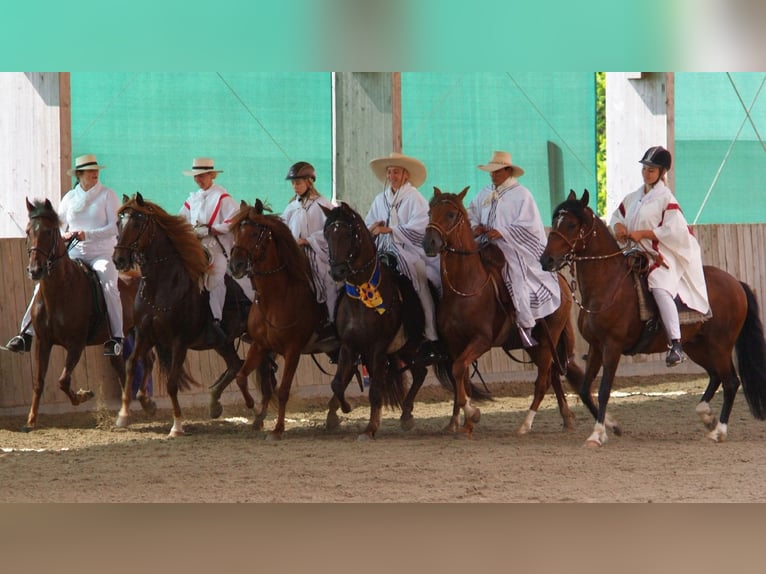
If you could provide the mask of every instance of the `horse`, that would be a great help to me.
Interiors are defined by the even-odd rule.
[[[123,195],[123,205],[118,209],[119,238],[112,257],[117,268],[123,270],[139,265],[142,274],[135,301],[135,346],[126,364],[128,381],[132,379],[137,360],[146,356],[153,347],[159,360],[160,376],[165,382],[173,406],[173,424],[168,436],[175,437],[185,434],[177,393],[197,384],[185,365],[186,351],[214,349],[225,361],[226,369],[210,388],[210,414],[214,419],[221,414],[220,396],[227,385],[233,380],[242,363],[233,342],[246,331],[250,303],[235,280],[226,275],[227,290],[222,322],[225,339],[219,339],[212,327],[212,316],[208,302],[209,294],[203,287],[204,275],[208,265],[208,257],[192,227],[183,217],[169,214],[158,205],[145,200],[139,192],[131,198]],[[118,427],[128,427],[130,415],[129,401],[123,401],[118,418]],[[254,400],[245,387],[240,386],[246,405],[253,409]],[[139,393],[145,392],[147,371]]]
[[[31,203],[27,198],[26,203],[29,221],[26,228],[29,261],[27,270],[30,278],[39,282],[39,290],[35,297],[31,312],[31,322],[35,332],[34,357],[35,368],[32,401],[24,431],[33,430],[36,426],[40,401],[53,345],[59,345],[66,350],[65,366],[58,380],[59,387],[68,397],[73,406],[77,406],[94,397],[93,390],[71,390],[71,376],[86,346],[103,344],[109,337],[104,296],[97,276],[84,262],[69,257],[67,246],[61,234],[59,217],[48,199]],[[136,294],[137,282],[135,275],[120,273],[118,285],[122,302],[124,327],[127,333],[133,324],[132,304]],[[131,394],[131,384],[126,384],[124,359],[121,355],[110,357],[110,362],[120,382],[123,398]]]
[[[382,407],[402,408],[400,422],[403,429],[410,430],[414,424],[412,414],[414,399],[427,374],[427,366],[418,359],[418,348],[424,339],[425,316],[412,283],[391,268],[387,261],[379,256],[372,236],[360,215],[344,202],[333,210],[322,208],[326,215],[324,234],[328,244],[332,277],[337,281],[345,281],[345,289],[337,304],[336,321],[340,345],[336,374],[331,384],[333,395],[328,406],[327,426],[334,429],[339,423],[337,408],[348,414],[351,408],[344,395],[360,357],[368,369],[370,380],[369,394],[370,418],[359,440],[373,439],[380,425]],[[435,361],[433,365],[437,378],[442,386],[452,389],[447,366],[443,358]],[[405,397],[403,373],[407,368],[411,371],[412,383]]]
[[[586,189],[579,200],[574,191],[554,210],[552,227],[541,261],[544,269],[557,271],[569,265],[579,287],[582,299],[578,322],[579,330],[589,345],[584,380],[580,395],[584,402],[592,401],[590,388],[599,370],[603,368],[599,389],[596,423],[585,444],[600,448],[607,440],[606,408],[621,355],[657,353],[667,349],[664,329],[658,328],[654,334],[645,328],[639,307],[643,291],[634,287],[635,262],[618,243],[607,226],[588,206],[589,194]],[[695,410],[709,431],[707,437],[716,443],[727,439],[729,417],[740,382],[740,377],[751,415],[760,420],[766,419],[766,346],[756,298],[750,287],[719,268],[703,266],[712,317],[706,318],[698,315],[682,326],[682,345],[687,355],[707,372],[710,381]],[[723,403],[718,420],[712,413],[710,402],[721,385],[723,385]],[[738,358],[739,378],[732,360],[734,350]]]
[[[463,200],[469,188],[465,188],[458,194],[444,193],[436,186],[430,203],[429,220],[423,240],[424,250],[428,256],[441,255],[442,298],[437,314],[437,323],[440,334],[447,344],[452,361],[452,377],[456,381],[453,414],[448,429],[454,431],[458,429],[460,409],[464,416],[463,432],[470,436],[480,417],[480,410],[471,404],[469,389],[471,364],[493,347],[502,347],[505,351],[522,348],[522,343],[515,325],[515,315],[499,270],[505,262],[498,248],[494,265],[488,264],[474,237]],[[530,433],[537,410],[549,387],[553,386],[565,429],[574,429],[574,415],[569,408],[560,382],[559,373],[564,374],[573,388],[578,391],[583,373],[574,361],[574,332],[570,317],[572,297],[566,282],[558,276],[562,300],[557,310],[537,323],[533,332],[540,344],[526,349],[537,369],[533,401],[517,434]]]
[[[326,318],[325,305],[317,302],[309,260],[305,252],[298,244],[287,225],[276,215],[265,215],[262,201],[257,199],[253,207],[243,201],[239,212],[233,217],[230,225],[235,237],[229,264],[230,273],[237,278],[248,276],[257,295],[250,309],[247,326],[251,344],[244,363],[237,374],[237,383],[246,388],[246,378],[256,368],[262,396],[261,406],[252,426],[258,430],[262,430],[272,392],[276,390],[278,398],[278,414],[275,427],[265,438],[273,440],[281,439],[285,429],[285,413],[292,383],[301,354],[334,353],[338,347],[337,340],[318,341],[316,329]],[[279,387],[274,389],[272,357],[275,353],[284,356],[284,369]]]

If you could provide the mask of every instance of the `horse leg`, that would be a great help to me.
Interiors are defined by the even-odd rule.
[[[285,420],[286,406],[289,396],[292,383],[298,364],[300,356],[300,349],[298,348],[285,353],[284,369],[281,381],[277,391],[278,401],[278,415],[274,430],[266,436],[267,440],[281,440],[285,427]]]
[[[172,352],[171,367],[169,370],[167,380],[167,391],[172,404],[173,414],[173,424],[168,436],[172,438],[185,435],[186,433],[183,424],[182,414],[178,398],[179,382],[184,375],[183,369],[186,353],[186,348],[182,347],[180,343],[176,343],[173,347]]]
[[[414,400],[424,381],[427,373],[427,367],[420,364],[413,364],[410,369],[412,376],[412,383],[402,404],[402,413],[400,417],[400,424],[402,429],[406,431],[413,430],[415,423],[412,413],[414,409]]]
[[[598,399],[598,414],[593,431],[586,441],[586,446],[593,447],[599,447],[604,445],[608,439],[605,422],[606,418],[606,410],[611,391],[612,386],[619,362],[621,350],[615,345],[614,349],[605,348],[601,356],[603,361],[602,372],[602,376],[599,388]],[[588,364],[586,371],[590,372],[591,368],[591,358],[589,353]]]
[[[94,392],[91,390],[80,389],[76,392],[71,389],[71,375],[75,367],[80,360],[83,348],[77,348],[67,349],[64,368],[58,382],[60,388],[68,397],[73,406],[77,406],[94,397]]]
[[[209,416],[214,419],[218,418],[222,414],[223,408],[220,402],[220,397],[227,386],[234,380],[244,361],[240,358],[235,349],[233,343],[229,342],[215,349],[218,354],[223,358],[226,363],[226,369],[210,387]],[[246,385],[238,385],[242,394],[248,409],[254,408],[254,401]]]
[[[550,382],[556,397],[559,410],[563,420],[564,429],[567,431],[574,431],[575,414],[570,410],[563,387],[562,386],[560,377],[557,371],[551,369],[550,376]]]
[[[723,402],[719,418],[715,426],[707,436],[711,440],[715,442],[725,442],[728,432],[728,422],[733,405],[740,383],[739,379],[732,363],[730,361],[728,372],[723,371],[721,377],[723,389]]]
[[[50,355],[52,346],[47,343],[43,343],[38,336],[34,346],[35,360],[35,368],[32,400],[26,424],[20,429],[24,432],[29,432],[35,428],[38,414],[41,397],[44,389],[45,378],[49,364]]]
[[[151,360],[146,358],[150,352],[136,334],[133,351],[123,364],[122,369],[122,388],[121,407],[115,425],[118,428],[125,428],[129,426],[130,422],[130,405],[132,398],[132,382],[134,378],[136,364],[140,357],[144,357],[144,371],[142,381],[142,389],[144,389],[153,365],[153,355]],[[117,367],[115,361],[120,357],[113,357],[112,362],[113,366]],[[146,412],[147,408],[144,400],[142,406]],[[152,413],[157,411],[155,404]],[[149,399],[153,405],[154,403]]]
[[[363,433],[358,436],[358,440],[366,440],[373,439],[380,425],[383,401],[382,396],[382,388],[385,383],[386,371],[386,356],[385,349],[378,346],[371,354],[371,361],[368,367],[370,378],[369,396],[370,408],[370,417],[367,425]]]
[[[714,430],[718,421],[711,407],[711,402],[721,384],[721,379],[714,374],[712,370],[706,369],[709,376],[709,382],[700,400],[695,409],[703,424],[710,431]]]
[[[480,421],[481,411],[470,403],[470,376],[469,369],[474,360],[490,349],[490,344],[477,341],[471,341],[454,361],[452,372],[455,383],[455,391],[453,405],[453,413],[449,423],[445,430],[452,432],[456,432],[458,428],[460,410],[463,409],[464,419],[464,424],[461,430],[468,438],[472,436],[474,424]]]
[[[143,376],[136,397],[140,404],[145,414],[152,417],[156,414],[157,407],[155,402],[149,393],[147,388],[149,379],[153,371],[154,363],[154,353],[150,350],[143,356]]]
[[[258,369],[258,378],[261,388],[261,405],[260,410],[255,416],[253,424],[254,431],[263,429],[263,422],[266,416],[268,404],[271,398],[272,390],[270,379],[270,366],[268,365],[269,359],[267,350],[260,346],[254,342],[249,349],[246,358],[241,364],[235,375],[237,384],[244,397],[248,393],[247,386],[247,381],[248,377],[253,370]],[[251,396],[249,401],[245,398],[248,408],[254,408],[255,403]],[[213,398],[213,394],[211,391],[211,415],[214,419]]]
[[[273,361],[267,353],[261,360],[261,364],[256,367],[256,382],[261,394],[261,402],[257,412],[256,411],[252,425],[253,430],[264,430],[264,422],[268,412],[268,406],[271,402],[276,385],[275,369]]]
[[[339,407],[343,413],[349,413],[352,409],[345,397],[345,390],[353,377],[357,367],[357,356],[346,345],[342,345],[339,353],[336,373],[331,383],[331,387],[333,394],[328,404],[328,411],[326,419],[326,429],[329,431],[337,429],[340,424],[340,419],[337,414]]]

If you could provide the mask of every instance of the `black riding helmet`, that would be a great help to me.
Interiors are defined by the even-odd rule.
[[[285,178],[287,180],[306,179],[310,179],[315,182],[316,181],[315,168],[309,163],[304,161],[300,161],[291,166]]]
[[[671,166],[672,160],[671,154],[668,150],[661,146],[655,146],[648,149],[640,161],[640,163],[647,166],[660,168],[669,171]]]

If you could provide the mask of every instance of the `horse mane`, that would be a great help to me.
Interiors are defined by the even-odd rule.
[[[166,234],[173,247],[178,254],[185,268],[194,282],[201,280],[208,268],[208,258],[190,223],[180,215],[171,215],[158,205],[146,200],[139,203],[135,195],[120,207],[118,215],[129,209],[134,210],[147,216],[152,217],[159,226]]]
[[[338,221],[343,221],[352,223],[364,230],[368,230],[364,220],[358,212],[345,202],[341,202],[339,206],[331,210],[326,220],[325,225],[329,225]]]
[[[312,274],[308,257],[298,245],[288,226],[284,222],[279,215],[262,213],[262,208],[246,205],[231,218],[230,229],[234,229],[247,219],[253,223],[267,227],[272,233],[280,262],[284,264],[288,274],[296,280],[312,282]]]
[[[33,209],[29,211],[29,219],[38,218],[43,218],[60,226],[61,221],[57,213],[53,208],[49,201],[38,200],[34,200],[33,204]]]

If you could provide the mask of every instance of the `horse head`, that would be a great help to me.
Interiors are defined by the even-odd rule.
[[[241,278],[245,276],[251,277],[258,272],[257,267],[265,260],[273,235],[271,227],[267,224],[268,220],[264,213],[265,208],[263,202],[257,198],[253,207],[242,200],[240,210],[233,216],[230,228],[234,236],[234,243],[232,248],[228,266],[231,273],[235,278]]]
[[[571,190],[566,200],[557,206],[553,212],[551,229],[545,249],[539,260],[545,271],[557,271],[569,263],[579,254],[586,250],[590,238],[595,235],[595,226],[598,219],[588,206],[589,194],[587,188],[578,200],[575,191]]]
[[[459,194],[444,193],[438,188],[434,186],[434,195],[429,204],[429,220],[422,243],[426,256],[434,257],[446,249],[448,245],[453,244],[460,240],[450,236],[466,224],[469,230],[470,228],[467,213],[463,204],[463,200],[469,188],[465,187]]]
[[[376,249],[370,233],[360,215],[343,201],[339,206],[331,210],[321,206],[327,217],[324,227],[324,235],[328,245],[331,278],[337,281],[347,281],[351,275],[362,272],[369,273],[376,258]]]
[[[118,271],[127,271],[135,265],[141,265],[145,259],[145,249],[151,242],[154,236],[154,224],[151,214],[152,208],[145,201],[141,193],[137,192],[133,198],[123,195],[123,204],[119,209],[117,214],[118,224],[118,241],[113,253],[113,261]]]
[[[50,273],[55,262],[66,255],[66,247],[61,235],[59,218],[52,205],[48,199],[31,203],[27,198],[26,202],[29,219],[26,229],[27,242],[29,259],[27,269],[29,277],[33,280],[39,280]]]

